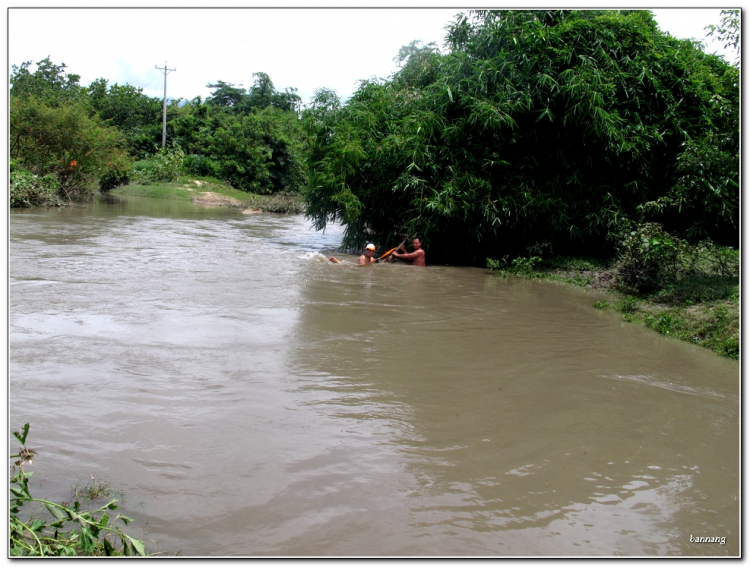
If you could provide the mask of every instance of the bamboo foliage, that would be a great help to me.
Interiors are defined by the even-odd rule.
[[[487,254],[514,253],[536,242],[552,242],[558,250],[601,250],[624,220],[655,220],[688,239],[707,237],[728,244],[736,242],[738,222],[738,71],[719,57],[705,54],[696,43],[675,39],[659,31],[648,11],[481,11],[459,15],[448,28],[448,54],[420,51],[388,80],[364,81],[347,105],[320,105],[304,117],[310,150],[309,185],[305,193],[308,215],[320,229],[333,220],[345,223],[345,245],[360,246],[366,239],[383,245],[419,234],[434,261],[482,263]]]

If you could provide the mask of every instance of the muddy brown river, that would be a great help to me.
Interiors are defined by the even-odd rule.
[[[137,198],[116,198],[69,210],[13,211],[10,216],[9,271],[9,423],[13,429],[30,422],[29,446],[37,450],[31,494],[65,501],[92,476],[119,490],[123,513],[136,519],[127,531],[146,542],[148,551],[189,556],[737,556],[740,552],[740,396],[738,363],[622,320],[620,315],[591,308],[602,295],[553,283],[499,278],[481,268],[393,265],[352,268],[355,257],[337,253],[342,266],[325,261],[342,239],[338,227],[316,234],[302,216],[242,215],[236,210]]]

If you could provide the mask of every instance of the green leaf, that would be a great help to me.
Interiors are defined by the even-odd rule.
[[[57,507],[49,503],[45,503],[45,506],[50,513],[56,520],[60,520],[65,518],[65,516],[63,512]]]
[[[13,432],[14,437],[20,441],[24,446],[25,444],[29,429],[29,423],[26,423],[23,427],[22,431],[21,433],[17,432]]]
[[[130,539],[130,540],[133,546],[140,556],[145,556],[145,547],[142,541],[131,538]]]
[[[132,546],[129,541],[129,537],[124,534],[120,535],[123,548],[122,546],[122,551],[124,556],[133,556],[132,550]]]
[[[115,518],[121,520],[127,525],[128,523],[133,521],[133,519],[123,515],[119,515]]]

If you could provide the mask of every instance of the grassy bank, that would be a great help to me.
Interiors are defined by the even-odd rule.
[[[180,176],[174,181],[153,182],[148,184],[132,183],[112,190],[111,193],[117,195],[127,195],[174,200],[192,201],[209,205],[231,207],[241,209],[259,209],[265,212],[296,214],[303,212],[303,205],[301,199],[296,195],[256,195],[237,190],[229,185],[213,178]]]
[[[740,350],[739,337],[739,323],[740,301],[739,278],[737,274],[697,274],[685,275],[654,289],[637,293],[623,285],[620,273],[620,265],[614,260],[567,257],[554,257],[547,259],[523,258],[504,263],[488,259],[488,268],[496,270],[500,277],[514,276],[564,282],[573,285],[587,287],[604,291],[610,296],[593,304],[594,308],[610,310],[622,314],[623,319],[634,323],[641,324],[662,334],[699,345],[731,359],[738,359]]]

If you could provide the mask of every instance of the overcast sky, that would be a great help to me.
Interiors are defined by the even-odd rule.
[[[67,64],[67,72],[80,75],[83,86],[102,76],[112,83],[136,85],[150,96],[162,97],[164,77],[158,66],[177,70],[168,74],[168,97],[173,98],[207,97],[211,90],[205,85],[220,80],[248,87],[252,85],[254,72],[262,71],[270,76],[276,88],[296,87],[306,103],[319,87],[333,88],[345,100],[356,88],[358,80],[388,76],[396,69],[393,59],[401,47],[416,39],[443,45],[446,25],[462,10],[458,2],[454,8],[397,9],[251,8],[179,8],[157,9],[135,8],[11,8],[8,12],[8,59],[10,65],[38,61],[49,55],[54,64]],[[676,37],[705,39],[705,26],[720,21],[720,9],[653,9],[659,27]],[[707,50],[722,53],[721,46],[711,43]]]

